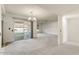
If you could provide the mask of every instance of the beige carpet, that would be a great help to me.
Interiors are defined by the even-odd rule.
[[[55,35],[49,35],[45,34],[41,36],[39,34],[39,37],[37,38],[25,40],[22,40],[14,42],[11,44],[5,47],[4,48],[3,54],[34,54],[30,52],[32,52],[36,50],[36,51],[43,48],[48,47],[52,47],[50,46],[54,47],[57,46],[57,36]]]
[[[14,42],[11,44],[5,47],[0,50],[0,54],[9,55],[61,55],[68,54],[66,55],[75,54],[79,54],[79,47],[77,46],[68,45],[64,44],[58,47],[57,44],[57,36],[53,35],[49,35],[45,36],[33,39],[26,40],[22,40]]]

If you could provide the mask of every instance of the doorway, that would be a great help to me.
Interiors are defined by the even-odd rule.
[[[71,44],[75,45],[79,45],[79,26],[78,28],[79,22],[79,16],[77,15],[67,15],[69,16],[65,16],[62,23],[63,23],[63,43]]]

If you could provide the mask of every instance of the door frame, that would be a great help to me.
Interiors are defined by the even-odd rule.
[[[62,28],[63,40],[62,42],[64,43],[67,42],[68,38],[68,34],[67,27],[67,18],[68,17],[64,16],[62,18]]]

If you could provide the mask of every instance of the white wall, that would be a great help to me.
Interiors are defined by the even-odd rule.
[[[60,32],[61,33],[61,35],[59,33],[60,43],[65,43],[65,44],[79,45],[79,28],[78,25],[79,25],[79,15],[78,14],[70,14],[70,15],[65,15],[65,19],[62,18],[64,16],[60,17],[59,22],[61,23],[59,25],[60,25],[60,29],[62,29],[62,32]],[[64,20],[65,20],[64,23],[62,22]],[[62,20],[62,21],[61,20]],[[63,29],[64,28],[64,29]],[[64,41],[64,42],[63,41]]]
[[[53,21],[47,20],[49,21],[46,21],[41,24],[40,23],[40,28],[41,32],[49,34],[53,34],[57,35],[58,33],[58,21]]]
[[[14,40],[14,32],[11,31],[14,30],[14,20],[12,19],[13,18],[8,15],[6,15],[3,20],[3,39],[4,43],[9,42],[15,41]],[[10,30],[8,29],[11,28]]]
[[[68,19],[67,18],[67,22],[68,28],[67,27],[68,33],[68,41],[75,43],[79,43],[79,17],[72,17]]]

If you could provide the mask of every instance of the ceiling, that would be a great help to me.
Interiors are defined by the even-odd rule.
[[[34,16],[37,17],[38,20],[42,19],[46,20],[45,19],[47,20],[48,19],[56,20],[57,19],[57,15],[62,15],[72,13],[74,13],[75,11],[79,11],[79,5],[67,5],[69,4],[65,5],[61,4],[62,5],[54,4],[6,4],[5,7],[7,13],[13,14],[20,15],[28,17],[30,15],[30,11],[32,11]],[[79,12],[76,12],[77,13]]]

